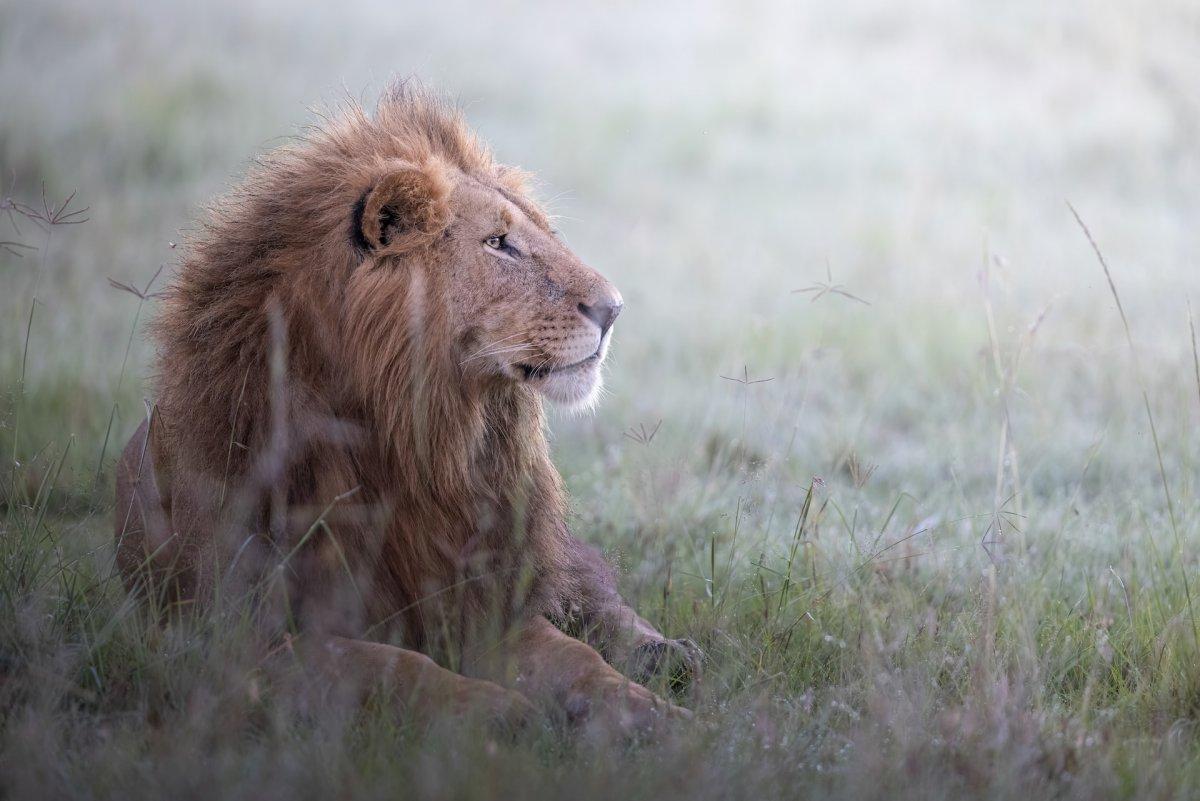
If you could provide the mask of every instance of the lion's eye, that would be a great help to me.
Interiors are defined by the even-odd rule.
[[[489,248],[495,250],[503,250],[505,247],[505,235],[493,235],[484,240],[484,245]]]

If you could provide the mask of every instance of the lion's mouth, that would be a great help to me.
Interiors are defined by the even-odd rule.
[[[525,380],[541,379],[551,375],[569,371],[599,361],[600,353],[599,349],[594,354],[579,361],[566,365],[557,366],[546,364],[536,365],[520,364],[516,365]]]

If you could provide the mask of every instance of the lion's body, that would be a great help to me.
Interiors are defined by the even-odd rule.
[[[344,637],[385,637],[425,651],[467,647],[484,631],[560,614],[592,597],[616,598],[609,573],[586,568],[586,554],[566,530],[564,495],[547,449],[537,382],[573,397],[603,354],[614,311],[595,338],[593,297],[615,292],[553,239],[541,211],[525,196],[517,172],[496,165],[455,113],[420,92],[398,91],[371,117],[356,109],[300,143],[265,157],[240,187],[215,204],[168,291],[153,329],[158,348],[156,401],[151,418],[131,441],[119,466],[116,523],[119,561],[129,582],[204,600],[223,581],[286,605],[287,617],[307,629]],[[515,253],[534,266],[534,273],[516,273],[516,257],[473,246],[489,225],[503,225]],[[519,332],[525,364],[500,357],[508,329]],[[486,370],[473,361],[479,351],[492,358]]]

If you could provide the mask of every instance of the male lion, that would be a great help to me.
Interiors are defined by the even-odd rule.
[[[541,397],[565,404],[591,403],[622,300],[616,289],[563,245],[526,191],[522,172],[496,163],[454,110],[424,91],[402,85],[387,92],[373,116],[355,107],[299,142],[268,154],[233,193],[216,202],[169,289],[153,329],[157,344],[157,402],[117,464],[116,554],[127,585],[160,600],[209,602],[241,589],[298,631],[302,649],[325,674],[364,693],[383,687],[409,712],[480,709],[505,719],[525,718],[533,707],[558,708],[575,720],[610,714],[622,729],[640,730],[666,715],[688,716],[609,666],[599,651],[559,629],[570,622],[612,661],[643,679],[675,655],[694,668],[699,654],[688,641],[667,640],[623,602],[600,554],[569,535],[562,483],[547,453]]]

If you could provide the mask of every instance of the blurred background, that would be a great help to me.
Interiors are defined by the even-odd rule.
[[[351,99],[369,105],[393,77],[413,76],[455,99],[502,160],[537,172],[540,196],[573,248],[622,288],[628,307],[617,330],[606,397],[595,415],[554,417],[555,453],[575,493],[579,526],[653,576],[673,551],[703,546],[731,514],[747,515],[764,550],[789,532],[786,520],[815,474],[879,517],[902,493],[917,501],[912,520],[980,515],[1012,500],[1060,502],[1073,494],[1119,508],[1160,481],[1138,387],[1151,391],[1175,492],[1193,500],[1197,410],[1187,301],[1200,291],[1200,9],[1190,0],[1142,2],[739,2],[406,4],[349,0],[320,6],[270,0],[192,3],[70,0],[0,1],[0,194],[37,206],[73,193],[89,221],[46,234],[27,223],[1,237],[37,246],[22,258],[0,253],[1,373],[10,387],[19,378],[31,299],[39,299],[28,341],[22,453],[75,436],[69,464],[79,469],[79,493],[105,490],[105,466],[140,418],[151,352],[139,329],[149,315],[107,278],[142,286],[165,264],[165,281],[204,202],[231,186],[252,160]],[[1139,381],[1108,284],[1066,201],[1075,205],[1106,254],[1142,359]],[[134,330],[125,378],[121,358]]]

